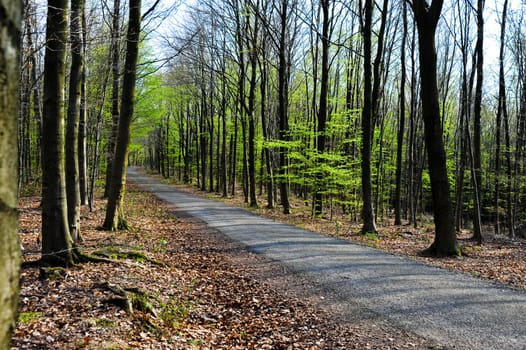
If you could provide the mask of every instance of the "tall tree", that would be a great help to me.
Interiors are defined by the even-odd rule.
[[[127,227],[122,208],[126,178],[126,172],[130,139],[130,132],[135,102],[135,91],[137,72],[137,65],[141,24],[141,0],[130,0],[128,29],[126,39],[127,42],[122,91],[120,111],[118,135],[112,169],[112,177],[105,219],[103,226],[106,229],[115,230]]]
[[[114,159],[116,140],[118,135],[119,117],[119,98],[120,76],[120,42],[121,38],[120,19],[120,0],[114,0],[114,7],[112,17],[111,40],[111,52],[112,92],[112,96],[111,100],[112,104],[111,112],[112,118],[112,126],[109,140],[108,142],[106,162],[107,166],[106,173],[106,179],[104,197],[109,196],[112,175],[113,159]]]
[[[54,265],[69,265],[74,263],[75,259],[72,247],[73,243],[70,233],[68,223],[65,182],[64,153],[64,106],[65,64],[68,16],[68,0],[48,0],[48,6],[46,36],[47,41],[44,66],[44,92],[43,125],[42,158],[43,165],[42,174],[42,262]]]
[[[69,79],[69,92],[67,116],[66,139],[66,186],[67,198],[68,220],[70,233],[74,241],[80,240],[80,207],[81,201],[80,194],[78,145],[79,139],[79,126],[81,95],[81,88],[83,64],[82,25],[82,10],[84,6],[84,0],[71,0],[70,29],[71,53],[71,63]]]
[[[485,0],[477,0],[477,40],[475,52],[476,58],[476,72],[477,76],[475,88],[474,105],[474,124],[473,128],[474,132],[473,143],[473,167],[474,175],[473,177],[475,202],[474,209],[474,238],[481,244],[483,240],[481,222],[481,200],[482,176],[481,145],[481,115],[482,99],[483,77],[483,68],[484,70],[483,60],[484,19],[483,14]]]
[[[365,0],[363,11],[362,27],[364,60],[364,83],[362,115],[362,148],[361,152],[362,156],[361,162],[362,172],[362,194],[363,198],[362,215],[363,223],[362,232],[365,233],[371,232],[376,233],[376,228],[374,215],[371,178],[371,155],[372,133],[373,102],[372,99],[372,67],[371,62],[372,30],[373,0]]]
[[[407,35],[407,5],[406,1],[402,1],[402,14],[403,26],[402,39],[400,53],[401,74],[400,83],[399,112],[399,120],[397,140],[396,161],[396,171],[394,207],[395,213],[395,225],[402,225],[401,214],[401,200],[402,178],[402,161],[403,145],[405,126],[405,115],[406,111],[405,106],[405,86],[407,78],[406,71],[406,55],[405,55]]]
[[[87,173],[88,169],[87,152],[87,110],[87,69],[85,61],[81,68],[80,103],[79,128],[78,135],[78,151],[79,181],[80,199],[81,205],[88,205],[88,177]],[[82,5],[80,9],[81,13],[82,29],[82,55],[85,60],[87,49],[86,50],[87,37],[87,22],[85,10],[85,1],[82,1]]]
[[[329,79],[329,67],[330,31],[330,27],[331,19],[329,15],[330,4],[330,0],[321,0],[320,4],[322,15],[321,48],[321,66],[320,89],[319,104],[317,116],[317,129],[316,144],[319,162],[323,162],[323,153],[325,152],[326,136],[326,127],[328,116]],[[314,197],[314,215],[321,215],[323,207],[322,185],[325,176],[320,169],[317,173],[317,182]]]
[[[258,41],[260,36],[260,15],[258,14],[260,10],[260,2],[259,0],[254,4],[252,4],[253,9],[256,13],[250,26],[250,35],[247,41],[247,46],[250,51],[249,60],[250,75],[249,80],[249,85],[248,104],[244,104],[248,118],[248,172],[249,204],[252,208],[258,206],[256,195],[256,157],[255,152],[256,136],[255,134],[256,130],[255,126],[256,122],[255,111],[255,106],[257,79],[257,68],[259,45]]]
[[[431,186],[435,228],[435,240],[427,250],[430,254],[443,255],[453,255],[458,254],[458,249],[455,230],[446,163],[446,156],[443,139],[443,132],[439,105],[437,81],[437,58],[435,44],[435,35],[443,4],[443,0],[433,0],[430,6],[426,0],[415,0],[411,3],[418,32],[421,93],[422,110],[424,123],[425,144],[427,151],[429,171]]]
[[[495,211],[496,215],[495,230],[496,235],[501,233],[500,220],[501,175],[501,146],[502,124],[503,120],[508,118],[506,95],[506,84],[504,68],[505,48],[506,45],[505,40],[508,4],[508,0],[504,0],[501,18],[500,47],[499,52],[499,85],[498,106],[496,118],[495,173]],[[513,226],[511,222],[511,206],[510,192],[508,188],[507,215],[510,219],[507,223],[511,234],[513,230]],[[507,154],[509,158],[509,153],[507,149]],[[509,139],[509,135],[505,136]]]
[[[279,139],[283,142],[289,141],[289,119],[288,115],[289,95],[290,63],[291,40],[289,40],[289,32],[290,28],[289,17],[290,5],[288,0],[282,0],[280,3],[279,19],[280,23],[280,33],[277,47],[278,53],[278,110],[279,132]],[[287,178],[287,148],[282,144],[279,149],[279,173],[280,199],[284,214],[290,214],[290,208]]]
[[[18,239],[17,188],[17,162],[18,158],[17,137],[17,128],[19,80],[19,62],[22,2],[14,0],[0,0],[0,7],[0,133],[3,137],[0,137],[0,349],[8,349],[15,324],[19,285],[19,277],[20,248]]]

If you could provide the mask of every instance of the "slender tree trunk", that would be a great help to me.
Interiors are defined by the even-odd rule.
[[[408,171],[409,175],[408,190],[409,212],[409,221],[413,226],[416,229],[418,225],[417,218],[417,209],[418,197],[416,188],[419,178],[417,175],[417,159],[416,135],[418,127],[417,114],[418,105],[417,96],[417,83],[416,44],[416,29],[414,25],[411,37],[411,46],[410,50],[411,54],[411,73],[410,110],[409,131],[408,162]]]
[[[66,141],[66,185],[67,197],[68,219],[70,233],[73,240],[77,241],[81,239],[80,230],[80,186],[79,181],[78,142],[80,109],[81,91],[82,71],[84,63],[82,44],[82,31],[81,12],[83,7],[83,0],[72,0],[71,5],[70,28],[71,52],[71,64],[69,80],[69,94],[67,116]]]
[[[278,73],[278,108],[279,130],[279,139],[284,142],[289,141],[288,101],[289,91],[288,87],[289,73],[289,63],[287,59],[287,42],[288,20],[288,12],[289,8],[288,0],[282,0],[280,12],[280,33],[278,49],[279,58]],[[290,207],[287,180],[287,148],[280,145],[279,152],[280,198],[284,214],[290,214]]]
[[[373,206],[371,175],[371,154],[372,132],[372,114],[373,110],[372,99],[372,77],[371,54],[371,47],[373,0],[365,0],[365,16],[362,22],[362,31],[364,43],[364,93],[362,115],[362,158],[361,162],[362,168],[362,194],[363,198],[362,217],[363,222],[362,233],[376,233],[376,229]]]
[[[202,91],[202,96],[199,121],[199,139],[200,159],[201,173],[200,188],[202,191],[206,191],[206,180],[207,160],[207,156],[208,152],[207,149],[208,145],[206,133],[207,133],[206,126],[206,96],[205,89],[203,86]],[[204,80],[204,73],[203,75],[203,82]]]
[[[38,51],[36,42],[38,38],[36,34],[36,24],[34,4],[28,1],[26,9],[26,23],[28,35],[28,46],[31,53],[30,57],[29,57],[31,69],[31,75],[30,79],[32,86],[33,110],[33,116],[36,127],[36,142],[34,154],[35,160],[35,165],[34,169],[36,174],[39,174],[42,164],[41,155],[42,133],[41,93],[41,85],[38,72],[38,68],[37,55]],[[34,41],[32,36],[35,35],[36,39]]]
[[[106,163],[107,163],[105,188],[104,197],[108,197],[109,195],[112,176],[113,160],[114,160],[116,141],[118,136],[119,126],[119,97],[120,75],[120,41],[121,37],[120,26],[120,0],[114,0],[114,6],[112,18],[112,29],[111,48],[112,56],[111,60],[112,82],[112,106],[111,110],[112,118],[112,124],[111,133],[108,141]]]
[[[463,14],[460,18],[460,47],[462,58],[462,65],[461,63],[462,75],[460,97],[460,108],[458,122],[458,127],[457,158],[455,192],[456,203],[455,204],[455,225],[457,233],[462,229],[464,212],[464,181],[468,155],[468,146],[467,139],[469,131],[470,101],[471,96],[472,84],[474,77],[474,71],[468,79],[468,56],[470,44],[468,39],[469,33],[469,25],[470,9],[466,6],[462,7],[462,2],[457,3],[458,12]]]
[[[18,301],[20,250],[18,235],[17,161],[18,157],[17,136],[17,126],[19,86],[20,78],[19,72],[20,66],[20,43],[22,3],[18,1],[1,0],[0,5],[0,75],[3,81],[0,90],[0,139],[0,275],[1,286],[0,291],[0,349],[8,349],[15,325]]]
[[[504,0],[501,21],[500,45],[499,56],[499,86],[498,107],[496,119],[496,144],[495,167],[495,211],[496,215],[495,224],[495,232],[497,235],[501,233],[500,222],[500,208],[501,186],[500,178],[501,176],[501,148],[502,120],[507,117],[506,88],[506,84],[504,70],[504,59],[505,41],[507,14],[508,0]],[[507,211],[508,216],[511,213]]]
[[[263,138],[266,142],[270,140],[268,133],[267,116],[266,117],[267,111],[266,107],[267,103],[268,66],[266,58],[266,52],[264,48],[262,62],[260,62],[261,80],[260,86],[261,104],[261,112],[262,130]],[[274,182],[270,147],[264,146],[263,152],[265,160],[266,172],[266,179],[267,209],[274,209]]]
[[[481,212],[482,200],[481,196],[482,182],[481,140],[481,113],[482,99],[483,77],[483,49],[484,27],[483,11],[484,9],[484,0],[477,0],[477,27],[476,62],[476,70],[477,76],[475,89],[474,106],[474,126],[473,149],[473,157],[474,177],[473,177],[475,201],[474,210],[474,233],[473,237],[480,245],[483,240],[481,224]]]
[[[318,156],[318,167],[322,169],[323,157],[325,151],[326,139],[326,126],[328,115],[329,77],[329,58],[330,36],[329,29],[330,25],[329,10],[330,3],[329,0],[321,0],[320,4],[323,16],[321,39],[322,52],[321,59],[320,95],[317,119],[316,144]],[[314,216],[322,215],[323,209],[323,197],[322,193],[325,189],[323,184],[325,180],[325,174],[319,169],[318,169],[314,197]]]
[[[234,133],[231,137],[230,144],[230,151],[231,157],[230,155],[231,163],[231,178],[230,183],[231,191],[231,195],[234,196],[236,192],[236,186],[237,162],[237,158],[238,154],[237,153],[238,131],[238,124],[239,116],[235,113],[234,120]]]
[[[87,151],[86,147],[87,127],[87,79],[87,71],[86,64],[83,64],[81,71],[81,85],[80,110],[79,121],[78,144],[79,184],[80,196],[80,201],[81,205],[88,205],[88,194],[87,185],[88,181],[87,170]],[[82,27],[82,47],[83,57],[86,57],[87,29],[86,26],[87,24],[85,10],[85,1],[82,1],[81,11]]]
[[[394,202],[395,218],[395,225],[402,225],[401,216],[401,198],[402,176],[402,167],[403,169],[402,161],[403,145],[405,125],[405,93],[406,75],[405,52],[407,36],[407,4],[404,0],[402,3],[403,9],[402,16],[403,24],[401,51],[400,61],[401,65],[400,93],[399,102],[399,120],[397,140],[396,170],[395,181],[396,185]]]
[[[127,37],[127,44],[125,66],[123,81],[123,89],[121,99],[119,122],[119,129],[112,172],[112,178],[104,226],[105,229],[114,230],[127,227],[122,208],[126,178],[126,174],[128,150],[130,139],[130,130],[133,114],[135,102],[135,95],[136,73],[141,25],[141,0],[130,0],[129,11],[129,19]]]
[[[252,30],[252,36],[250,46],[251,52],[249,61],[251,73],[249,80],[249,90],[247,111],[248,119],[248,175],[249,203],[250,207],[258,207],[256,192],[256,163],[255,144],[256,140],[255,127],[256,122],[255,109],[256,90],[257,80],[257,62],[258,50],[259,22],[259,16],[255,15],[254,24]],[[258,6],[257,11],[259,8],[259,2]]]
[[[222,193],[223,197],[228,197],[228,188],[227,184],[228,180],[227,171],[227,114],[226,109],[227,105],[226,86],[226,66],[225,57],[223,57],[222,78],[222,83],[221,110],[222,132],[222,139],[221,162],[221,177]],[[223,46],[225,49],[225,41],[223,41]]]
[[[214,77],[213,70],[211,70],[209,80],[210,78],[209,87],[209,114],[208,112],[209,118],[209,133],[208,131],[209,137],[209,172],[209,192],[213,192],[214,188],[214,128],[215,130],[214,119],[215,109],[213,101],[214,99]]]
[[[110,72],[109,68],[105,70],[103,82],[101,85],[100,90],[98,94],[100,101],[97,109],[97,113],[95,129],[94,142],[92,154],[93,154],[91,164],[89,179],[88,199],[88,203],[91,213],[94,208],[94,200],[95,182],[98,175],[99,169],[101,135],[102,131],[103,114],[104,104],[105,106],[107,88],[109,80]]]
[[[418,30],[422,106],[425,130],[425,143],[427,151],[433,203],[435,228],[435,239],[428,252],[438,255],[457,255],[459,249],[457,243],[455,231],[446,163],[446,157],[443,140],[443,135],[438,98],[437,77],[437,62],[435,44],[435,34],[443,3],[443,0],[434,0],[429,7],[425,0],[414,0],[413,9]]]

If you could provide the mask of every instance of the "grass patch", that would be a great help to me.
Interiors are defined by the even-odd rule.
[[[182,322],[186,319],[193,308],[193,304],[191,301],[174,298],[170,298],[166,303],[160,302],[161,310],[159,313],[159,317],[164,323],[166,325],[172,328],[177,328],[181,326]]]
[[[96,325],[105,328],[112,328],[114,325],[114,321],[109,320],[105,319],[98,319],[94,322],[96,322]]]
[[[367,240],[375,242],[380,240],[377,233],[372,232],[368,232],[364,234],[364,236]]]
[[[23,312],[18,315],[18,322],[23,323],[29,323],[43,316],[43,314],[39,312]]]

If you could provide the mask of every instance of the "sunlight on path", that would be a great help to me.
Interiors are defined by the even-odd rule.
[[[526,293],[460,274],[433,267],[401,257],[386,254],[380,251],[259,217],[243,209],[231,207],[219,202],[196,197],[176,190],[138,173],[136,169],[131,168],[128,173],[129,178],[145,189],[176,206],[176,210],[198,218],[227,236],[246,245],[252,251],[283,263],[297,273],[302,274],[320,287],[336,295],[341,302],[357,303],[368,310],[387,318],[392,322],[423,336],[436,340],[440,344],[457,349],[526,349]]]

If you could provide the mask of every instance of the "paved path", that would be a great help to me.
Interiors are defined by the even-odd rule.
[[[128,177],[164,200],[174,204],[178,210],[197,218],[236,241],[243,243],[249,250],[281,262],[294,271],[301,274],[322,288],[337,294],[340,301],[358,304],[398,325],[450,348],[461,349],[526,349],[526,293],[499,286],[495,284],[433,267],[401,257],[391,255],[366,247],[262,218],[242,209],[228,206],[223,203],[199,198],[163,185],[131,168],[128,173]]]

